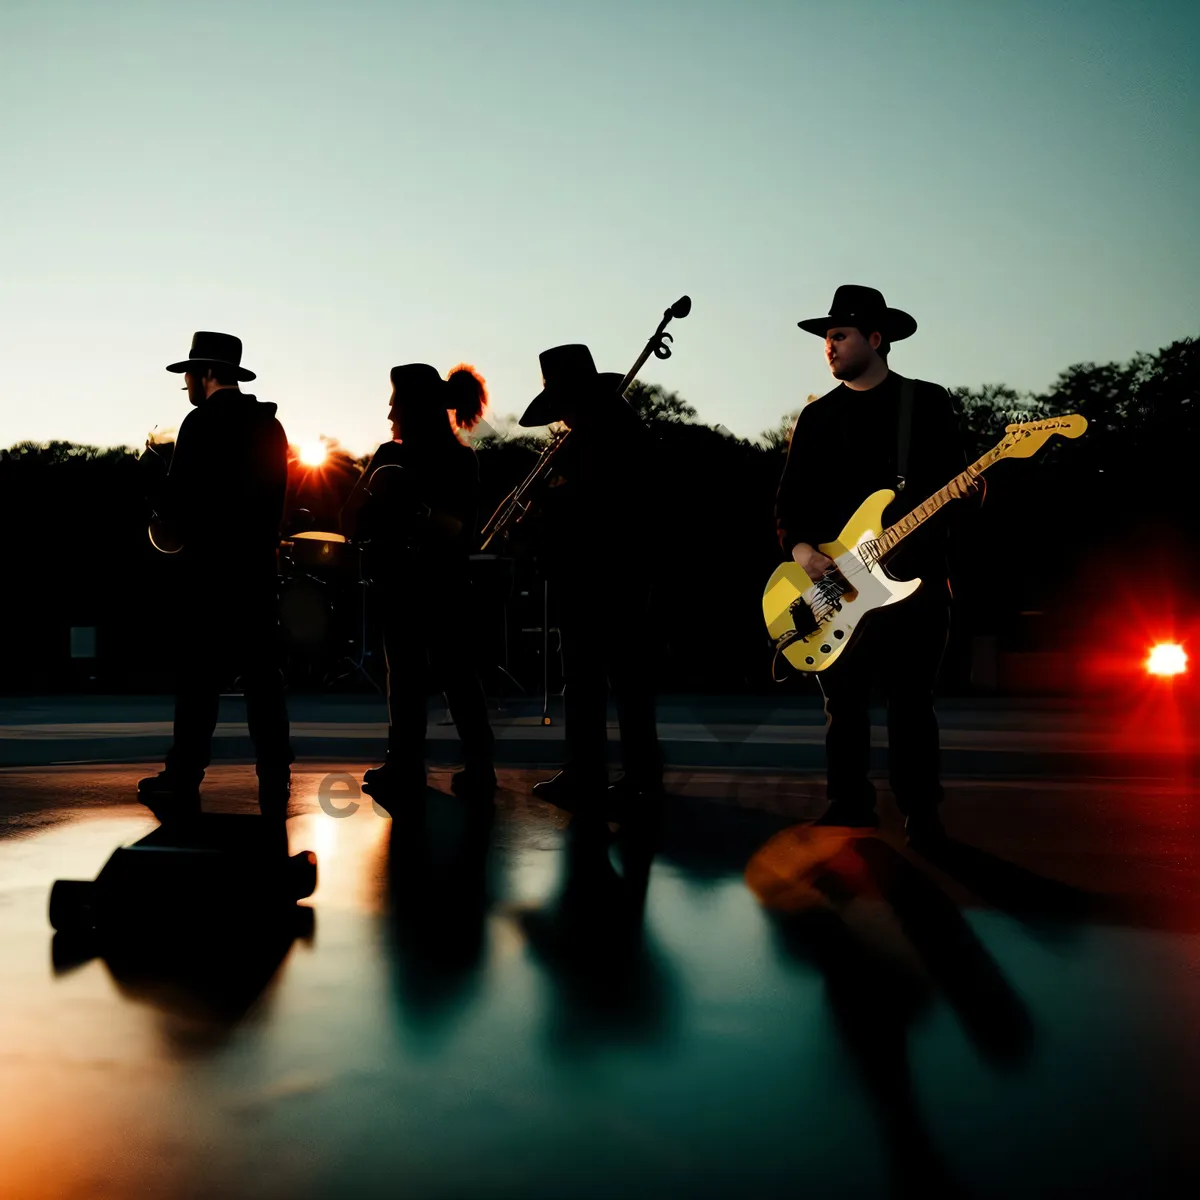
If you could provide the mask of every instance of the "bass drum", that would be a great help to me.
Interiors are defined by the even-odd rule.
[[[333,631],[333,603],[327,586],[311,576],[301,575],[283,579],[279,595],[279,623],[287,643],[291,646],[311,653],[328,645]]]

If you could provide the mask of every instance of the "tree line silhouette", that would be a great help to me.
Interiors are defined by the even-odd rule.
[[[1194,515],[1180,501],[1200,427],[1200,349],[1190,337],[1125,363],[1071,365],[1044,393],[1020,393],[1002,384],[957,388],[968,455],[974,459],[1000,440],[1008,422],[1079,411],[1090,421],[1087,436],[1070,444],[1055,439],[1033,460],[1001,463],[989,473],[989,496],[976,520],[964,524],[953,550],[956,621],[943,677],[946,690],[969,689],[973,639],[990,638],[1002,650],[1075,649],[1121,630],[1131,638],[1148,612],[1186,620],[1200,598]],[[172,563],[149,546],[139,451],[56,442],[22,443],[0,452],[0,493],[10,524],[5,552],[11,618],[1,680],[5,691],[95,688],[116,691],[157,691],[170,685],[164,648],[172,622],[167,585]],[[771,657],[759,609],[762,585],[779,558],[771,513],[795,412],[753,439],[703,424],[687,400],[659,386],[636,383],[629,400],[656,433],[667,508],[646,517],[660,529],[661,577],[656,608],[661,691],[769,691]],[[305,467],[294,449],[289,472],[289,520],[333,531],[343,502],[365,461],[333,443],[321,468]],[[545,441],[496,418],[478,437],[483,517],[525,475]],[[97,629],[96,658],[71,659],[70,628]]]

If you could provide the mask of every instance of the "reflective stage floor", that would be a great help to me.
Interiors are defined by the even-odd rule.
[[[0,1194],[6,1197],[605,1197],[622,1196],[1151,1195],[1200,1183],[1200,902],[1197,791],[1189,780],[951,781],[945,813],[953,842],[928,858],[905,846],[886,795],[884,831],[868,838],[806,825],[823,809],[819,780],[758,774],[678,773],[657,839],[579,827],[528,797],[536,773],[505,771],[493,821],[469,816],[435,772],[424,820],[389,821],[334,776],[364,764],[298,765],[290,848],[317,852],[321,879],[298,922],[250,930],[218,917],[154,933],[155,895],[145,895],[147,920],[91,947],[52,936],[46,905],[55,878],[93,879],[113,850],[157,824],[130,796],[141,769],[123,765],[0,771]],[[218,766],[204,787],[213,811],[253,811],[251,768]]]

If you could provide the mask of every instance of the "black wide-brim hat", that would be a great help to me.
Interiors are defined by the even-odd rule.
[[[598,397],[607,394],[616,395],[617,388],[624,378],[621,374],[597,370],[589,348],[583,344],[568,344],[549,349],[539,355],[544,385],[543,389],[529,404],[519,421],[521,427],[535,427],[548,425],[563,418],[564,406],[574,399]]]
[[[799,327],[823,339],[830,328],[841,326],[857,327],[867,334],[877,331],[890,343],[910,337],[917,330],[917,321],[909,314],[899,309],[888,307],[882,293],[875,289],[860,285],[843,285],[837,288],[828,315],[798,322]]]
[[[201,331],[194,333],[189,358],[166,366],[168,372],[200,374],[209,368],[232,369],[235,376],[241,382],[253,381],[256,377],[255,373],[241,366],[242,342],[235,336],[222,333]]]
[[[390,381],[396,390],[414,393],[433,394],[440,393],[446,386],[446,382],[436,368],[427,363],[410,363],[394,366],[390,371]]]

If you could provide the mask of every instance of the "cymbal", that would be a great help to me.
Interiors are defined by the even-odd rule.
[[[345,543],[348,539],[339,533],[316,531],[307,531],[291,535],[291,540],[310,540],[340,543]]]

